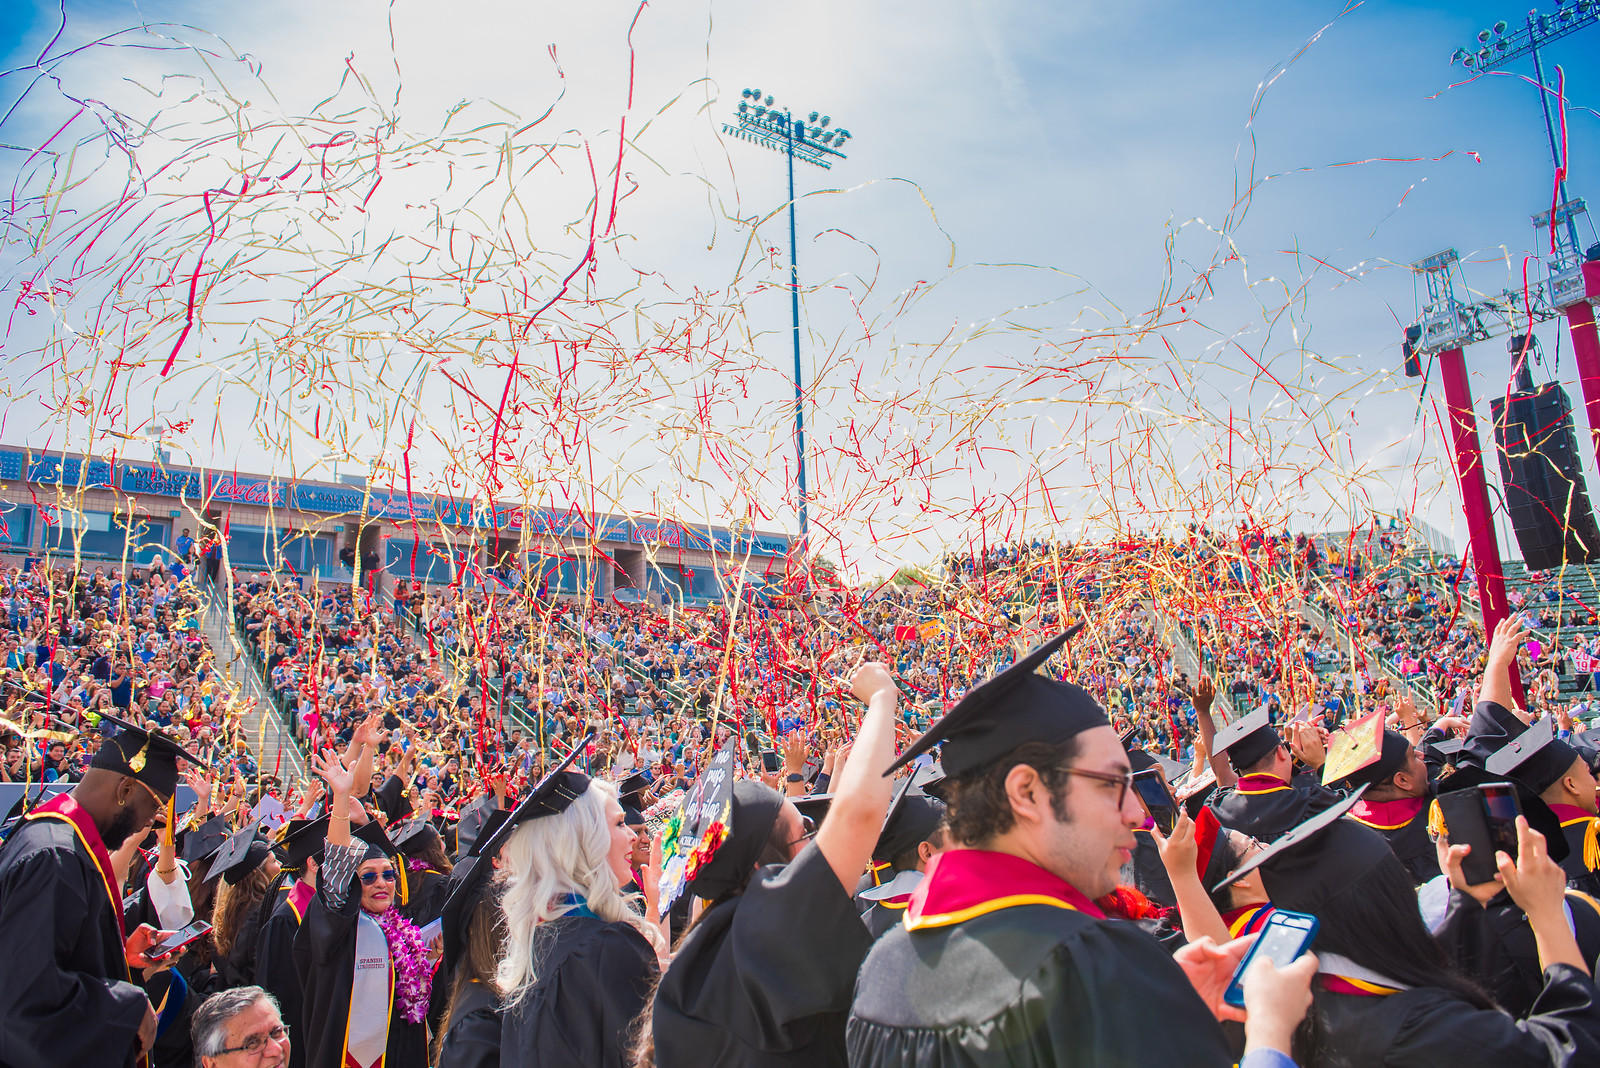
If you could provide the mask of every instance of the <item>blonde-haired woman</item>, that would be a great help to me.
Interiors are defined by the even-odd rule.
[[[629,859],[634,840],[613,785],[575,771],[559,770],[546,777],[515,809],[506,823],[484,843],[474,874],[481,879],[496,862],[505,944],[494,979],[500,998],[499,1034],[482,1014],[460,1021],[476,1035],[447,1035],[440,1065],[501,1063],[623,1068],[638,1019],[657,974],[664,941],[655,927],[641,917],[639,897],[620,890],[631,878]]]

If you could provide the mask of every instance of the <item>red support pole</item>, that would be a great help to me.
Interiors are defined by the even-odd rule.
[[[1509,614],[1501,558],[1488,495],[1473,404],[1463,351],[1458,347],[1441,353],[1439,359],[1450,422],[1459,487],[1468,528],[1469,544],[1479,595],[1486,640],[1491,637],[1497,624]],[[1511,664],[1511,681],[1513,692],[1519,704],[1526,704],[1517,664]]]
[[[1600,299],[1600,262],[1586,262],[1581,265],[1587,297],[1565,308],[1590,430],[1591,445],[1600,461],[1600,336],[1597,332],[1594,306],[1590,300]]]

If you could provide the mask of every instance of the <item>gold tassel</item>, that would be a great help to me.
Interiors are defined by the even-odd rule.
[[[1434,799],[1430,802],[1427,827],[1429,835],[1435,838],[1449,834],[1438,800]]]
[[[404,854],[395,857],[395,862],[400,894],[399,904],[403,906],[408,904],[408,878]]]
[[[1583,860],[1585,865],[1591,872],[1600,869],[1600,819],[1590,819],[1584,836],[1583,849]]]

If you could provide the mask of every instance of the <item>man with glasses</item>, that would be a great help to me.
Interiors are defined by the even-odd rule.
[[[1132,855],[1144,814],[1132,790],[1130,759],[1103,711],[1088,691],[1037,672],[1071,635],[1069,630],[976,687],[900,756],[898,767],[941,743],[950,848],[933,859],[905,909],[903,922],[880,938],[860,969],[847,1029],[850,1065],[1178,1064],[1221,1068],[1236,1062],[1215,1015],[1223,1010],[1221,995],[1246,946],[1236,942],[1221,950],[1205,939],[1172,955],[1135,924],[1108,919],[1096,901],[1112,893]]]
[[[289,1028],[282,1021],[276,1000],[259,986],[245,986],[224,991],[209,997],[191,1018],[191,1032],[195,1053],[202,1068],[280,1068],[288,1063],[291,1046]]]

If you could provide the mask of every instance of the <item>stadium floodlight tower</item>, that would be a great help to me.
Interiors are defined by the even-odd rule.
[[[1553,112],[1552,101],[1562,109],[1566,105],[1556,86],[1547,85],[1540,49],[1555,41],[1600,22],[1600,0],[1557,0],[1556,11],[1545,16],[1530,10],[1523,25],[1512,30],[1504,20],[1479,33],[1476,47],[1458,48],[1451,58],[1477,77],[1506,66],[1525,56],[1531,56],[1554,170],[1554,187],[1549,209],[1531,217],[1535,229],[1549,232],[1550,248],[1546,282],[1535,300],[1566,314],[1593,444],[1600,460],[1600,334],[1596,330],[1595,308],[1600,302],[1600,242],[1583,251],[1575,220],[1586,212],[1586,203],[1569,195],[1566,182],[1565,121]]]
[[[848,130],[833,126],[831,117],[812,111],[805,120],[795,120],[788,109],[776,106],[773,96],[763,95],[760,89],[743,89],[734,124],[724,124],[722,132],[786,154],[789,196],[788,207],[791,260],[790,279],[793,343],[794,412],[797,473],[799,535],[802,555],[809,553],[806,462],[796,233],[794,167],[796,159],[824,169],[831,169],[833,159],[847,159],[841,148],[852,137]]]

